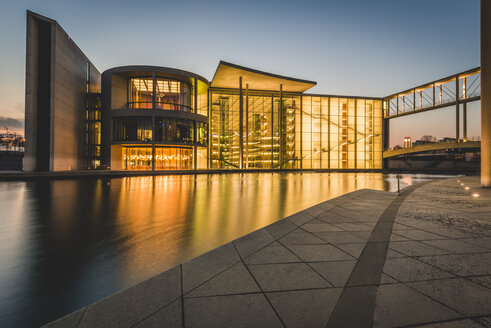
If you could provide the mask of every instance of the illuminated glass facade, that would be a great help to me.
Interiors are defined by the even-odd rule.
[[[103,154],[104,162],[113,170],[175,170],[208,169],[208,96],[209,82],[192,73],[167,68],[140,66],[115,68],[103,73],[103,109],[104,141]]]
[[[193,157],[194,153],[191,147],[159,147],[155,147],[155,170],[188,170],[193,168]],[[129,145],[122,146],[122,161],[123,159],[122,168],[124,170],[152,170],[152,147],[145,147]]]
[[[383,131],[382,98],[346,97],[307,94],[303,92],[316,83],[273,75],[221,62],[211,83],[190,73],[163,68],[150,67],[145,69],[137,67],[115,68],[111,73],[111,96],[106,106],[111,108],[104,126],[110,125],[109,137],[111,150],[110,165],[112,169],[131,170],[243,169],[346,169],[361,170],[382,168],[382,139]]]
[[[382,167],[382,101],[362,98],[339,98],[335,97],[286,94],[260,92],[250,91],[242,95],[244,112],[242,152],[240,150],[240,96],[238,90],[211,90],[210,131],[211,168],[240,168],[240,153],[243,157],[243,168],[324,169],[377,169]]]

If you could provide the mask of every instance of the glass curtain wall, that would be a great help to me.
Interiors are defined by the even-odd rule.
[[[249,92],[243,91],[243,113],[244,117],[243,126],[243,168],[280,168],[280,151],[283,153],[281,157],[283,168],[298,168],[300,160],[298,147],[296,147],[297,112],[300,107],[300,97],[290,95],[282,97],[282,106],[280,106],[280,97],[278,93],[271,93]],[[210,131],[211,164],[213,168],[240,168],[240,159],[239,94],[237,90],[232,91],[215,91],[211,92]],[[280,107],[284,109],[280,117]]]
[[[98,168],[101,164],[100,158],[101,152],[101,99],[100,94],[88,93],[87,96],[86,117],[85,136],[85,151],[87,159],[87,168]]]
[[[176,110],[190,112],[194,112],[194,97],[193,86],[180,81],[162,78],[143,77],[141,78],[128,78],[128,108],[137,109],[150,109],[152,108],[168,110]],[[207,84],[199,80],[201,105],[205,108],[203,115],[206,115],[206,108]],[[203,112],[203,108],[198,108],[198,111]]]
[[[279,93],[261,93],[253,91],[244,92],[243,121],[243,168],[280,168],[280,150],[282,168],[323,169],[377,169],[382,167],[382,100],[375,100],[318,96],[282,95],[282,110],[280,115],[280,100]],[[210,129],[211,133],[210,140],[211,168],[238,168],[240,164],[239,90],[212,90],[211,95]]]
[[[136,109],[149,109],[153,108],[153,77],[147,77],[145,78],[130,78],[128,82],[128,107]]]
[[[122,166],[123,170],[152,170],[152,147],[122,147],[122,159],[123,161]]]
[[[197,83],[197,103],[196,110],[197,114],[203,115],[204,116],[208,116],[208,85],[202,81],[196,79]]]
[[[211,163],[212,168],[239,168],[239,98],[238,93],[228,92],[212,92],[211,99],[210,122],[211,120],[209,143],[210,141]]]
[[[155,147],[155,170],[184,170],[193,168],[193,148],[185,148],[163,147]]]
[[[193,168],[193,148],[175,147],[155,147],[155,170],[184,170]],[[152,147],[124,146],[122,148],[123,170],[152,170]]]
[[[328,97],[302,96],[303,103],[301,120],[302,134],[302,168],[341,169],[382,169],[382,101],[378,100],[343,98]]]
[[[152,118],[142,118],[126,117],[124,118],[114,118],[113,123],[113,141],[125,141],[152,142]]]

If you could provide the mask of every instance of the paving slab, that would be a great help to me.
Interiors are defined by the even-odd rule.
[[[491,275],[489,275],[487,276],[469,277],[468,279],[480,285],[488,288],[491,289]],[[491,290],[490,291],[491,293]]]
[[[301,245],[287,246],[290,250],[305,262],[329,261],[344,260],[350,260],[354,257],[344,252],[332,245],[322,244],[324,245]]]
[[[491,250],[491,237],[485,237],[483,238],[471,238],[459,239],[460,241],[471,244],[483,247],[488,249]]]
[[[260,290],[254,279],[248,270],[242,262],[238,262],[237,264],[212,278],[200,286],[191,291],[184,296],[188,297],[211,296],[219,295],[236,294],[253,293],[260,292]]]
[[[344,243],[340,244],[336,244],[336,247],[340,249],[344,252],[348,254],[357,259],[358,259],[365,247],[366,243]]]
[[[341,288],[329,288],[327,289],[316,289],[296,291],[288,291],[269,293],[266,294],[271,303],[283,321],[286,327],[296,327],[300,328],[305,327],[314,328],[318,327],[323,328],[325,327],[337,301],[341,292]]]
[[[351,274],[352,270],[356,263],[356,260],[351,260],[347,261],[342,261],[322,262],[308,263],[313,269],[324,277],[331,284],[336,287],[343,287]]]
[[[398,241],[396,242],[390,242],[389,247],[394,250],[408,256],[422,256],[439,255],[452,254],[449,252],[423,243],[418,241]]]
[[[418,229],[404,230],[398,230],[394,229],[394,234],[409,239],[419,241],[428,240],[449,239],[449,237],[433,233],[423,230]]]
[[[332,224],[326,223],[312,223],[308,223],[303,225],[302,228],[307,231],[310,232],[320,232],[339,231],[343,231],[342,229]]]
[[[256,280],[264,291],[279,291],[294,290],[312,288],[325,288],[330,287],[330,284],[321,276],[309,266],[304,263],[285,263],[281,264],[250,265],[248,266]]]
[[[423,241],[423,243],[445,250],[452,253],[458,254],[481,253],[490,252],[488,249],[453,239],[452,240],[447,239],[443,240],[427,240]]]
[[[440,279],[455,277],[455,275],[413,258],[409,257],[402,258],[394,258],[386,259],[383,271],[391,277],[401,282],[405,282]]]
[[[275,243],[264,248],[251,255],[243,261],[247,264],[267,264],[282,263],[301,262],[302,260],[286,247],[276,241]]]
[[[456,278],[454,279],[445,279],[429,281],[409,283],[407,285],[411,287],[447,306],[468,316],[476,316],[491,315],[491,293],[489,289],[462,278]]]
[[[256,231],[249,234],[238,239],[233,242],[236,248],[238,253],[243,257],[247,257],[248,256],[271,243],[275,240],[271,234],[266,230],[264,229],[260,229]]]
[[[420,328],[480,328],[485,327],[469,319],[464,319],[466,320],[455,320],[438,323],[434,323],[422,325],[413,326],[413,327]]]
[[[182,327],[182,311],[181,298],[168,305],[135,325],[134,328],[148,328],[171,327]]]
[[[291,232],[285,236],[279,239],[279,242],[284,245],[303,245],[320,244],[324,244],[327,242],[315,234],[310,233],[300,228]]]
[[[263,294],[243,294],[241,295],[220,296],[201,298],[185,298],[184,303],[185,315],[184,315],[186,327],[283,327],[282,323]]]
[[[378,288],[374,318],[374,327],[393,327],[410,325],[414,325],[464,317],[463,315],[416,291],[403,284],[391,284],[389,285],[382,285]]]
[[[351,232],[346,232],[342,231],[344,232],[320,232],[312,233],[316,236],[322,239],[323,241],[334,244],[343,243],[355,243],[366,242],[368,238],[369,237],[363,237],[355,233]]]
[[[454,255],[432,256],[419,257],[418,260],[425,262],[443,270],[450,272],[459,276],[470,276],[491,274],[491,262],[486,262],[486,259],[482,255],[484,254],[467,254],[463,255]]]
[[[231,267],[239,261],[240,261],[240,257],[232,243],[229,243],[194,259],[182,264],[183,288],[183,293],[186,293],[196,287],[218,274]]]
[[[137,323],[179,298],[181,294],[180,283],[180,268],[176,267],[141,283],[135,286],[98,302],[87,307],[77,327],[104,327],[129,326]]]

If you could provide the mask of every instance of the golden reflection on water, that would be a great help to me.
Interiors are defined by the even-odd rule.
[[[389,182],[380,174],[328,174],[310,173],[294,174],[263,173],[259,174],[238,174],[179,176],[133,177],[112,179],[107,191],[110,195],[110,202],[116,205],[113,214],[115,235],[124,237],[125,267],[120,273],[123,285],[130,284],[150,276],[185,261],[280,219],[321,202],[354,190],[366,188],[388,190]],[[105,189],[102,184],[95,189]]]
[[[26,182],[0,183],[0,204],[4,217],[0,231],[0,288],[0,322],[20,323],[25,326],[38,326],[100,299],[287,216],[324,201],[358,189],[398,190],[395,178],[373,173],[248,173],[235,174],[134,177],[106,179],[45,180]],[[400,185],[411,184],[418,179],[408,179]]]

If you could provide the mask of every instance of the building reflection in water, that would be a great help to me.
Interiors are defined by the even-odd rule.
[[[185,261],[289,215],[326,200],[357,189],[367,188],[386,190],[397,188],[393,178],[373,173],[334,174],[322,173],[249,173],[237,174],[165,176],[124,178],[18,182],[0,182],[0,207],[4,217],[0,231],[0,322],[13,325],[29,326],[43,324],[132,285]]]

